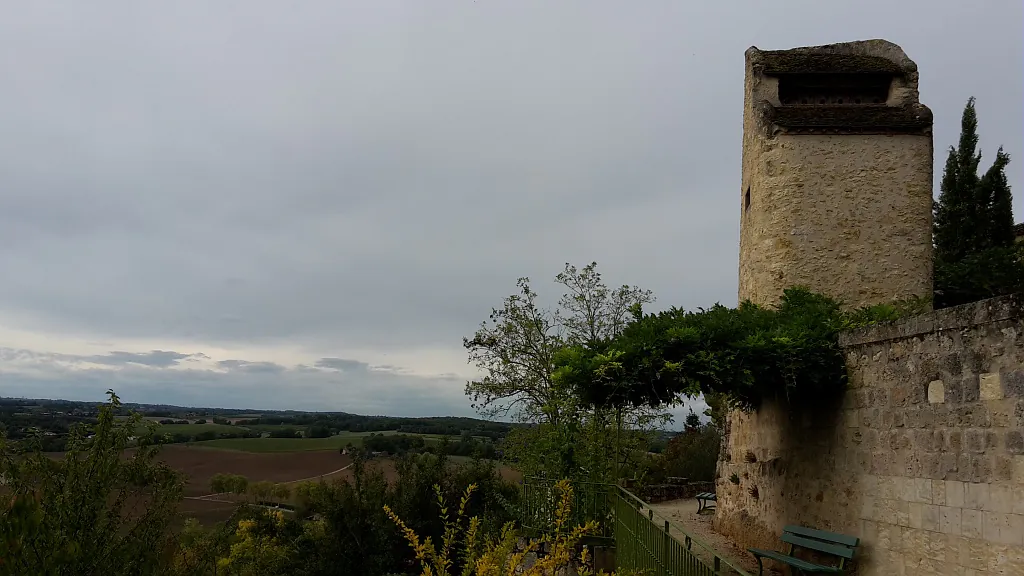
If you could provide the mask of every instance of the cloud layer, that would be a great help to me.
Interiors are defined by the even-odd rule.
[[[466,413],[463,380],[472,375],[459,344],[524,275],[532,277],[548,302],[557,298],[549,281],[564,263],[598,261],[608,281],[652,288],[662,305],[702,306],[735,302],[743,52],[748,46],[779,48],[882,36],[901,44],[920,67],[922,100],[935,111],[936,166],[956,136],[963,103],[976,95],[986,158],[1001,144],[1013,155],[1023,151],[1021,3],[995,1],[985,10],[949,0],[921,6],[876,1],[842,4],[802,1],[745,4],[577,2],[342,3],[238,1],[157,5],[109,1],[103,9],[74,2],[16,3],[0,22],[0,238],[0,347],[0,394],[99,398],[106,387],[117,387],[126,400],[416,414]],[[1011,185],[1020,186],[1020,170],[1010,170]]]

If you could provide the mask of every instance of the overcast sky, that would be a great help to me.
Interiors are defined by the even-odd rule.
[[[551,301],[557,296],[552,279],[567,261],[581,266],[595,259],[610,284],[636,284],[654,291],[661,307],[736,303],[743,52],[871,38],[894,40],[919,64],[921,98],[935,113],[936,167],[941,167],[967,97],[976,95],[985,166],[1000,144],[1014,157],[1010,172],[1018,221],[1024,217],[1021,1],[760,2],[340,1],[3,2],[0,34],[0,395],[97,400],[111,386],[127,401],[234,407],[313,409],[401,415],[472,414],[462,386],[473,374],[460,343],[526,275]]]

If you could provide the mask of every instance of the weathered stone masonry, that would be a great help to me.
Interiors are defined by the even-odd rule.
[[[785,287],[804,285],[856,306],[931,294],[932,282],[932,112],[918,101],[918,68],[897,45],[880,39],[777,51],[763,51],[753,47],[746,51],[740,207],[739,299],[767,305],[777,300]]]
[[[751,414],[731,414],[726,448],[719,463],[717,529],[746,546],[777,548],[783,524],[798,523],[862,537],[857,568],[860,574],[1024,575],[1024,296],[1010,296],[930,313],[892,324],[846,333],[841,337],[850,375],[849,389],[835,405],[796,412],[779,403],[768,403]]]

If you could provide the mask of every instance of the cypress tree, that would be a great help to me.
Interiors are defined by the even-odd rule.
[[[986,227],[988,247],[996,248],[1013,246],[1015,241],[1014,228],[1014,217],[1012,211],[1012,196],[1005,171],[1010,159],[1000,146],[993,164],[981,179],[979,184],[980,200],[987,209],[983,223]]]
[[[960,139],[957,147],[950,147],[945,169],[940,187],[940,197],[935,210],[935,230],[936,258],[943,261],[957,260],[981,248],[979,239],[983,208],[979,200],[979,180],[977,172],[982,155],[977,151],[978,138],[975,99],[971,96],[962,114]]]
[[[1019,250],[1014,247],[1014,223],[1012,211],[1012,197],[1005,171],[1011,157],[1000,148],[992,165],[982,177],[977,174],[982,154],[978,151],[977,117],[974,97],[968,100],[962,116],[960,137],[957,147],[950,147],[940,187],[940,197],[934,208],[935,304],[937,308],[966,303],[1003,294],[1024,290],[1024,263]]]

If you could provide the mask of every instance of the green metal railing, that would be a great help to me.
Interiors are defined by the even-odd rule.
[[[616,564],[618,568],[645,571],[653,576],[713,576],[727,574],[736,574],[740,576],[751,576],[746,572],[722,557],[708,545],[657,514],[642,500],[624,488],[613,486],[616,497],[613,499],[614,537],[616,548]]]
[[[714,576],[727,574],[750,575],[721,556],[706,544],[654,512],[649,505],[623,487],[608,484],[586,483],[573,483],[573,507],[571,511],[571,526],[580,525],[590,520],[598,520],[599,532],[594,535],[598,544],[614,545],[617,569],[639,571],[652,576]],[[554,512],[558,500],[553,481],[529,478],[524,481],[523,526],[527,532],[535,535],[549,530],[553,526]]]
[[[595,519],[599,526],[597,533],[591,535],[588,540],[606,540],[609,545],[613,537],[612,510],[612,485],[586,482],[572,483],[573,491],[568,527],[578,526]],[[556,481],[539,478],[529,478],[524,483],[521,524],[528,534],[535,535],[552,530],[554,525],[555,512],[561,496],[554,489]]]

